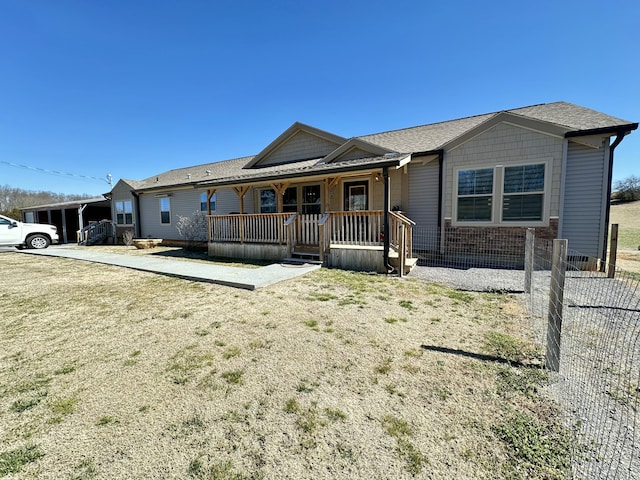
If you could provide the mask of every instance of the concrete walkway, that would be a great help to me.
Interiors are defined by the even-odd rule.
[[[183,261],[154,258],[149,255],[140,256],[105,253],[89,249],[75,249],[55,246],[39,250],[24,249],[18,252],[26,254],[60,257],[118,266],[199,281],[209,282],[232,287],[252,290],[301,276],[312,271],[319,269],[320,265],[282,263],[270,265],[255,269],[233,267],[189,261]]]

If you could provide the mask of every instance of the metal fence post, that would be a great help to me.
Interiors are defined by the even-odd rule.
[[[568,241],[557,239],[553,241],[551,278],[548,319],[547,340],[545,364],[546,368],[552,371],[558,372],[560,365],[560,351],[564,293],[565,275],[567,263],[567,257]]]
[[[617,255],[618,233],[618,224],[612,224],[611,229],[610,243],[609,256],[607,268],[608,268],[607,274],[608,278],[614,278],[615,274]]]
[[[524,290],[527,294],[531,293],[532,277],[533,268],[534,260],[534,246],[535,242],[534,229],[529,227],[526,232],[525,252],[524,265],[525,271],[524,286]]]

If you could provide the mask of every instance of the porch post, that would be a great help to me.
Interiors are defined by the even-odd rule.
[[[384,237],[383,258],[384,266],[389,273],[393,268],[389,262],[389,250],[390,246],[389,231],[389,220],[390,222],[389,213],[390,191],[390,179],[388,173],[388,167],[384,165],[383,170],[384,192],[384,222],[383,231]]]
[[[211,197],[216,193],[216,189],[209,189],[208,188],[206,197],[207,205],[207,210],[209,217],[211,214],[211,207],[210,203],[211,201]]]
[[[290,182],[285,182],[281,183],[277,183],[271,184],[276,193],[277,211],[280,214],[283,210],[283,197],[287,188],[290,184]]]

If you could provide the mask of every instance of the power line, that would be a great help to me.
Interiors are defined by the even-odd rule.
[[[109,173],[105,178],[91,176],[51,170],[39,167],[35,167],[26,165],[18,164],[11,162],[0,160],[0,163],[3,164],[14,167],[51,175],[76,178],[78,179],[93,180],[104,182],[110,185],[112,184],[112,177]]]

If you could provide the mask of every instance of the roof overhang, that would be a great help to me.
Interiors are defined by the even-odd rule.
[[[377,170],[384,167],[392,167],[399,168],[410,162],[411,158],[411,154],[399,154],[391,158],[385,156],[374,159],[366,159],[370,161],[364,161],[352,163],[337,163],[321,165],[306,169],[283,171],[260,175],[248,175],[226,178],[221,178],[216,180],[199,182],[194,186],[195,188],[212,187],[218,187],[238,185],[262,184],[280,180],[286,180],[302,178],[318,178]]]
[[[32,210],[36,211],[51,210],[57,210],[79,208],[85,205],[102,206],[106,207],[110,206],[110,199],[104,197],[100,198],[95,198],[75,200],[35,206],[26,207],[19,209],[22,211],[27,211]]]
[[[637,123],[631,123],[629,124],[600,128],[591,129],[575,131],[570,131],[564,134],[565,138],[569,138],[585,136],[603,135],[617,135],[621,134],[625,135],[638,128],[639,124]]]

